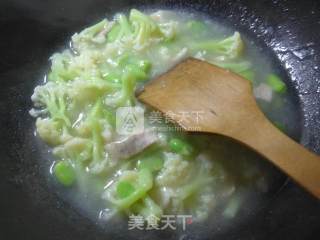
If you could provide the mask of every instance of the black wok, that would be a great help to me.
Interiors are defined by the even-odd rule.
[[[45,1],[1,0],[0,5],[0,129],[0,239],[7,240],[30,239],[34,240],[73,239],[89,240],[100,239],[126,239],[130,238],[155,239],[149,233],[128,235],[126,228],[116,223],[109,223],[108,232],[80,214],[56,194],[52,186],[42,173],[48,170],[39,161],[41,149],[35,143],[33,135],[34,121],[27,113],[31,106],[30,96],[35,86],[47,70],[49,56],[66,44],[72,33],[104,16],[133,7],[158,7],[188,9],[199,11],[233,26],[251,37],[271,58],[286,81],[295,100],[301,127],[299,131],[292,134],[294,138],[310,149],[320,153],[320,1],[287,1],[283,0],[263,1],[230,0],[194,1],[185,0],[159,1],[136,1],[68,0]],[[320,239],[320,202],[289,180],[268,202],[258,213],[228,231],[205,237],[209,239],[256,239],[260,240],[273,239],[293,239]],[[162,232],[156,236],[167,239],[175,239],[176,235]],[[183,239],[199,239],[198,235],[184,237]]]

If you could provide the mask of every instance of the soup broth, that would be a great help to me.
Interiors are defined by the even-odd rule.
[[[50,175],[49,179],[57,185],[57,192],[64,198],[92,219],[104,225],[119,218],[126,219],[124,228],[130,228],[129,223],[140,216],[144,230],[154,219],[156,224],[163,227],[163,219],[169,215],[174,217],[177,225],[182,226],[185,220],[186,227],[207,221],[211,223],[205,229],[218,229],[255,212],[277,187],[277,180],[282,179],[278,172],[263,159],[251,151],[229,139],[219,136],[186,133],[170,121],[169,113],[163,114],[137,101],[133,93],[147,81],[165,72],[184,59],[190,57],[194,57],[233,71],[251,81],[257,101],[267,116],[283,131],[293,135],[298,127],[293,102],[288,93],[287,87],[274,69],[272,62],[249,38],[220,23],[204,17],[197,13],[164,10],[140,12],[132,9],[129,15],[117,14],[110,20],[105,19],[73,35],[70,48],[55,54],[50,58],[52,63],[47,82],[37,87],[32,97],[35,108],[30,111],[36,118],[37,135],[50,146],[49,157],[46,153],[43,158],[51,159]],[[127,121],[132,132],[117,125]],[[143,117],[142,130],[135,125],[140,121]],[[195,117],[201,118],[201,113],[197,113]],[[133,118],[125,119],[128,115]]]

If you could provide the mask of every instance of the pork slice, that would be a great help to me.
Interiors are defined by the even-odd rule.
[[[113,142],[106,145],[106,149],[107,151],[113,159],[126,159],[137,154],[141,152],[146,148],[156,142],[158,139],[157,135],[155,131],[144,131],[143,133],[132,135],[120,141]]]

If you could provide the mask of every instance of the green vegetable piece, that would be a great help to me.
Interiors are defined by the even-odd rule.
[[[124,198],[120,198],[119,196],[116,198],[111,198],[109,199],[111,203],[112,203],[120,209],[125,209],[129,208],[129,207],[140,199],[144,197],[148,191],[152,188],[153,184],[153,179],[151,171],[150,171],[146,169],[141,169],[138,174],[138,178],[136,181],[134,185],[135,189],[131,194]]]
[[[54,165],[54,174],[57,179],[62,185],[67,186],[67,187],[72,185],[75,181],[76,177],[75,172],[72,166],[66,161],[61,161]]]
[[[143,59],[139,59],[135,57],[131,56],[127,54],[122,55],[117,61],[118,66],[122,67],[123,68],[129,68],[129,70],[131,70],[139,76],[142,77],[146,77],[147,73],[149,73],[149,72],[151,68],[151,62],[147,60]]]
[[[107,120],[109,124],[115,128],[116,126],[116,115],[114,111],[112,109],[105,107],[104,110],[104,115]]]
[[[186,25],[188,29],[189,29],[194,33],[201,33],[206,31],[207,30],[207,26],[204,22],[200,21],[192,20],[193,21],[188,21]]]
[[[122,54],[119,58],[118,58],[116,62],[117,64],[120,68],[124,68],[127,64],[131,63],[131,59],[132,57],[127,53]]]
[[[103,130],[103,125],[100,121],[105,117],[107,120],[108,111],[103,102],[103,98],[98,98],[95,103],[89,110],[88,108],[88,113],[82,124],[86,127],[78,133],[84,136],[90,138],[90,145],[92,146],[92,150],[90,152],[90,159],[91,161],[87,169],[92,173],[98,174],[105,170],[105,169],[101,163],[105,158],[104,151],[104,141],[103,137],[101,133]]]
[[[138,81],[142,81],[146,79],[147,78],[147,74],[138,66],[133,64],[130,64],[126,66],[126,72],[127,70],[128,74],[130,74]]]
[[[139,67],[146,73],[148,73],[150,71],[151,67],[151,62],[147,60],[140,60],[138,64]]]
[[[252,65],[251,63],[247,61],[236,62],[221,62],[217,61],[212,63],[218,66],[223,68],[228,69],[236,73],[238,73],[246,71],[250,69]]]
[[[59,53],[54,54],[50,59],[51,61],[51,70],[49,74],[48,75],[48,79],[49,81],[58,82],[68,81],[74,79],[78,74],[77,69],[71,68],[69,67],[69,63],[72,57],[71,53],[70,52],[66,50],[65,52]]]
[[[138,169],[145,169],[143,168],[150,170],[151,172],[158,171],[163,167],[163,162],[164,164],[163,158],[155,156],[157,157],[151,157],[143,159],[138,161],[137,166]]]
[[[135,77],[127,72],[126,72],[122,75],[121,80],[121,93],[116,98],[112,97],[108,100],[109,99],[105,100],[108,102],[108,101],[112,102],[112,105],[119,107],[128,106],[133,105],[135,100],[134,97],[134,92],[136,81]]]
[[[135,9],[131,9],[129,19],[133,27],[133,40],[134,38],[133,42],[136,46],[140,46],[141,47],[147,43],[152,38],[157,37],[155,38],[164,37],[164,35],[161,31],[158,24],[149,16]]]
[[[119,73],[115,72],[112,72],[107,74],[104,76],[104,80],[105,79],[108,81],[115,83],[120,83],[121,81],[121,75]]]
[[[113,42],[121,39],[124,37],[129,36],[133,33],[132,32],[131,26],[126,16],[122,14],[120,14],[116,16],[116,20],[117,22],[116,24],[111,30],[108,34],[108,40],[109,42]]]
[[[117,59],[117,64],[119,68],[124,69],[123,71],[128,75],[134,78],[135,80],[140,81],[146,80],[148,76],[148,74],[151,68],[151,62],[145,59],[140,59],[136,57],[129,54],[124,54]]]
[[[92,38],[94,37],[103,30],[106,25],[107,25],[108,21],[105,19],[103,19],[103,20],[99,22],[94,25],[83,30],[79,35],[86,38]]]
[[[120,181],[117,185],[117,196],[120,198],[125,198],[131,195],[135,190],[134,186],[130,183],[126,181]]]
[[[229,58],[229,59],[233,59],[239,57],[242,53],[244,48],[244,44],[239,33],[235,31],[234,35],[220,41],[212,41],[198,42],[191,45],[191,49],[196,50],[205,50],[211,53],[215,54],[222,55]]]
[[[84,50],[89,47],[95,46],[97,44],[104,44],[106,41],[106,35],[105,31],[104,31],[109,24],[108,20],[106,19],[105,19],[101,21],[90,27],[86,28],[78,34],[74,34],[72,37],[72,47],[77,53],[81,53]]]
[[[118,25],[113,26],[109,33],[108,33],[107,37],[109,42],[114,42],[117,38],[120,32],[121,28],[121,26],[117,24]]]
[[[193,150],[192,146],[186,142],[180,139],[176,138],[172,138],[169,142],[169,146],[172,151],[177,153],[180,154],[187,156],[192,154]]]
[[[119,104],[123,104],[123,105],[127,102],[128,102],[132,103],[134,98],[134,91],[136,83],[136,79],[133,75],[128,72],[126,74],[125,72],[122,78],[122,93]]]
[[[285,84],[281,79],[280,77],[274,74],[269,74],[267,77],[267,83],[274,91],[282,94],[286,92],[287,90],[287,88]]]
[[[126,16],[122,14],[118,15],[118,21],[121,27],[121,34],[124,36],[128,36],[132,34],[132,31],[131,26]]]
[[[252,82],[254,81],[255,74],[254,71],[250,70],[245,70],[247,71],[239,72],[238,74],[248,80]]]

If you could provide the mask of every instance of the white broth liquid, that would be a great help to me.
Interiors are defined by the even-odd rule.
[[[55,148],[49,150],[49,154],[44,153],[42,163],[46,159],[50,159],[49,181],[56,186],[57,193],[83,214],[110,232],[117,231],[127,231],[129,218],[132,214],[139,215],[138,206],[120,210],[108,200],[117,183],[123,178],[129,179],[140,169],[141,161],[158,156],[162,159],[161,166],[152,173],[153,185],[146,195],[157,205],[161,208],[161,220],[163,215],[187,215],[191,217],[183,232],[181,223],[176,222],[177,230],[164,229],[173,232],[174,236],[183,238],[187,235],[201,237],[207,234],[220,233],[242,223],[264,206],[283,184],[284,178],[278,171],[265,160],[250,150],[226,138],[220,136],[197,134],[190,134],[179,131],[158,131],[159,146],[149,146],[126,159],[118,160],[107,170],[97,173],[91,172],[90,165],[72,164],[75,175],[75,183],[67,188],[59,183],[54,174],[54,167],[57,162],[67,160],[59,157],[52,157],[52,151],[56,152]],[[199,14],[180,11],[159,10],[161,11],[145,11],[157,24],[164,26],[170,22],[175,24],[175,38],[155,43],[138,50],[127,51],[138,59],[146,59],[151,65],[147,78],[142,81],[137,81],[135,89],[139,88],[147,81],[165,72],[179,62],[188,57],[193,57],[228,68],[246,77],[251,81],[258,104],[270,120],[289,135],[296,137],[299,129],[299,119],[295,107],[296,102],[289,93],[290,89],[283,87],[279,90],[268,81],[269,76],[279,76],[279,71],[275,68],[274,63],[262,49],[254,44],[250,37],[240,33],[244,48],[239,56],[231,57],[213,49],[212,45],[204,44],[202,50],[199,43],[218,42],[235,35],[235,30]],[[171,140],[177,138],[186,141],[192,148],[192,154],[186,155],[175,152],[168,144]],[[155,111],[135,101],[135,106],[141,106],[145,111],[145,120],[147,128],[156,127],[165,127],[169,124],[148,121]],[[97,50],[106,51],[99,45],[97,49],[93,48],[82,52],[76,49],[72,49],[75,58],[93,58],[92,52]],[[89,103],[75,114],[69,115],[73,126],[78,126],[76,121],[81,121],[79,112],[86,116],[93,103]],[[110,69],[120,56],[124,56],[128,52],[119,52],[115,54],[109,54],[105,60],[106,69]],[[185,190],[186,186],[190,186],[203,176],[198,175],[206,176],[207,183],[198,183],[197,189]],[[107,145],[122,138],[113,131],[113,141],[104,143]],[[177,197],[183,190],[186,198]],[[80,43],[74,44],[74,48],[80,48]],[[106,99],[115,96],[106,94]],[[108,154],[108,150],[104,150],[103,154]],[[109,104],[107,99],[103,104]],[[119,223],[113,226],[112,222]],[[38,146],[43,146],[41,141]],[[128,105],[124,104],[119,107]]]

